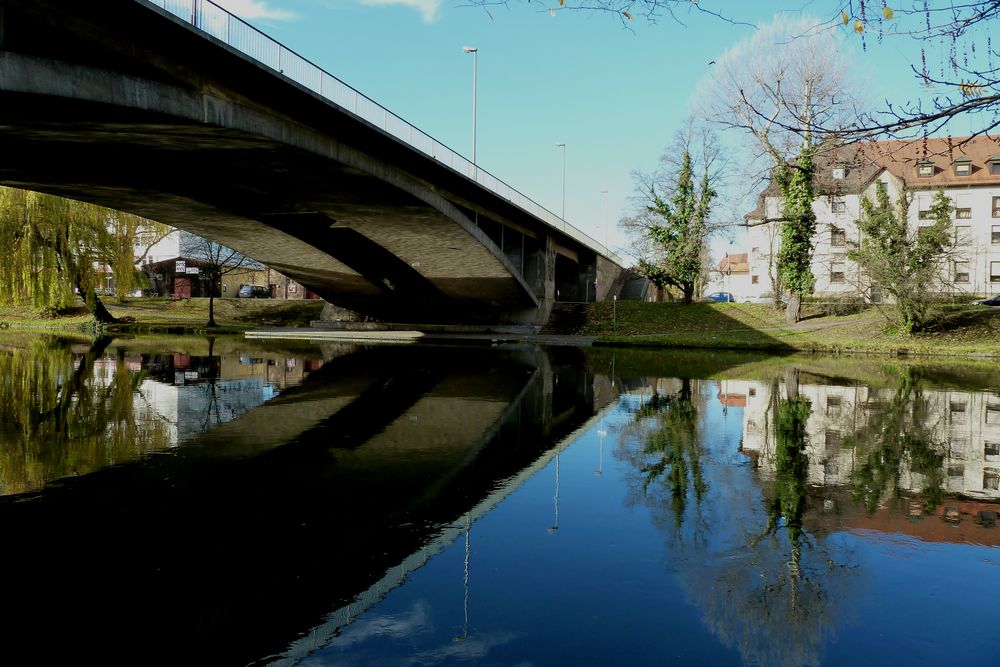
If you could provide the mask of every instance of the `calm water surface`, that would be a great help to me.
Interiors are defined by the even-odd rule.
[[[995,527],[1000,491],[1000,372],[993,364],[936,366],[888,360],[506,347],[366,347],[191,338],[73,340],[6,333],[0,340],[0,525],[5,597],[1,654],[5,662],[71,660],[105,664],[498,665],[709,664],[713,665],[998,664],[992,613],[1000,596],[1000,528]]]

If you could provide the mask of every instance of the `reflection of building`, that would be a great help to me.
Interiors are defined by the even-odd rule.
[[[944,456],[944,472],[943,491],[973,498],[1000,499],[1000,393],[929,389],[922,391],[927,416],[921,426],[927,429],[935,449]],[[856,469],[858,452],[850,444],[850,437],[860,432],[878,411],[883,410],[896,393],[891,389],[880,390],[862,386],[837,386],[800,383],[799,394],[809,400],[812,408],[806,426],[808,437],[806,452],[809,461],[808,482],[817,485],[841,485],[849,483],[851,473]],[[734,382],[730,390],[745,393],[743,451],[750,456],[765,475],[774,473],[774,434],[772,385],[764,382]],[[901,464],[899,485],[903,490],[920,491],[926,482],[923,475],[912,470],[905,455]],[[913,404],[904,407],[912,416]]]

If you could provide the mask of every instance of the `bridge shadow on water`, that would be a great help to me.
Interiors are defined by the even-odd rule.
[[[0,522],[8,546],[4,558],[8,604],[3,612],[7,657],[21,649],[42,660],[93,657],[103,663],[246,664],[273,658],[386,577],[387,573],[495,494],[502,482],[524,472],[613,398],[587,370],[580,350],[545,351],[530,347],[503,350],[407,346],[332,352],[323,367],[273,400],[171,451],[50,485],[40,492],[0,497]]]

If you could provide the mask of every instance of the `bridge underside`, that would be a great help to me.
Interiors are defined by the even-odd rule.
[[[257,135],[179,120],[162,114],[65,99],[55,103],[47,96],[0,93],[0,183],[92,202],[173,225],[228,245],[298,280],[332,304],[375,317],[407,321],[457,321],[471,316],[486,319],[535,307],[536,302],[496,254],[465,227],[414,196],[355,169]]]
[[[69,0],[0,0],[0,184],[51,193],[142,215],[223,243],[296,279],[332,304],[376,319],[406,322],[545,322],[554,300],[592,300],[610,295],[621,268],[468,178],[367,122],[162,11],[133,0],[81,3]]]

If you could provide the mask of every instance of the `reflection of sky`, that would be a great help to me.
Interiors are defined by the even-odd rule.
[[[789,596],[789,547],[786,532],[766,536],[765,492],[748,459],[739,453],[743,422],[742,408],[721,406],[717,383],[699,383],[699,421],[703,438],[702,464],[708,489],[701,504],[689,503],[682,527],[675,532],[671,508],[645,502],[633,485],[636,470],[615,451],[623,445],[623,424],[632,417],[620,406],[594,422],[557,459],[550,462],[489,513],[473,523],[469,537],[469,588],[465,591],[465,539],[460,537],[308,660],[307,665],[404,665],[695,664],[714,665],[873,664],[889,660],[914,664],[990,664],[996,655],[992,635],[976,622],[1000,595],[999,558],[992,549],[843,532],[825,536],[806,535],[798,600]],[[469,595],[467,639],[456,642],[465,632],[465,594]]]

